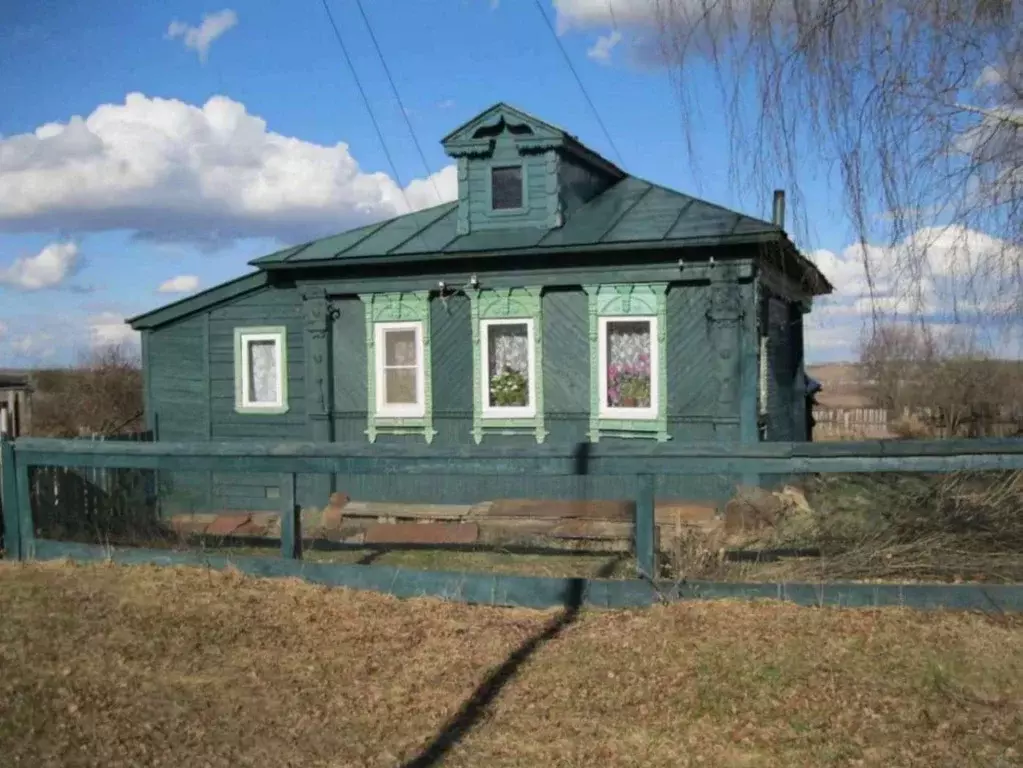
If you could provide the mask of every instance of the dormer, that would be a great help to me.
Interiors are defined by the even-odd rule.
[[[560,227],[570,213],[624,177],[622,171],[563,130],[500,102],[458,128],[442,140],[445,151],[458,162],[458,209],[457,230],[459,234],[485,230],[533,228],[550,229]]]

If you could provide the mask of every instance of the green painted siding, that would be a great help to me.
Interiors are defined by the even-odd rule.
[[[147,422],[152,425],[159,440],[172,441],[202,441],[210,439],[210,410],[208,356],[208,318],[204,313],[149,331],[146,346],[149,370],[148,380],[149,396]],[[209,504],[210,474],[203,472],[161,472],[158,477],[163,514],[202,510]]]
[[[311,432],[305,401],[306,335],[300,291],[268,286],[217,306],[205,312],[150,331],[147,344],[153,413],[161,440],[309,440]],[[739,442],[740,436],[738,401],[739,352],[752,325],[743,322],[724,356],[713,318],[715,282],[700,281],[670,284],[666,299],[667,430],[672,442]],[[542,295],[543,396],[547,444],[579,444],[580,462],[585,462],[590,403],[589,323],[587,294],[580,285],[548,288]],[[417,502],[473,502],[493,498],[630,498],[633,490],[612,477],[498,477],[466,479],[458,476],[388,476],[335,477],[335,488],[358,499]],[[440,446],[472,445],[474,376],[470,300],[462,294],[448,295],[443,301],[434,294],[430,301],[434,444]],[[330,345],[333,387],[334,439],[340,442],[367,442],[367,365],[365,305],[356,295],[331,296]],[[276,324],[287,328],[289,412],[277,415],[239,414],[234,411],[234,328]],[[280,502],[266,490],[275,486],[275,479],[253,473],[173,473],[177,487],[189,490],[198,501],[216,509],[276,510]],[[660,498],[719,499],[729,495],[736,478],[665,476],[655,479]],[[299,479],[299,503],[306,505],[325,505],[326,493],[307,476]],[[485,445],[536,446],[535,436],[488,434],[482,438]],[[752,311],[755,295],[751,280],[730,284],[737,302]],[[377,442],[423,443],[423,434],[380,435]],[[736,388],[734,404],[721,406],[721,376]],[[422,285],[437,283],[424,275]]]
[[[300,301],[295,289],[264,287],[195,315],[149,331],[146,349],[149,365],[150,414],[159,440],[174,441],[220,440],[306,440],[307,428],[304,388],[304,344]],[[235,328],[275,325],[287,327],[288,411],[282,414],[236,413],[235,408]],[[160,482],[173,490],[173,501],[164,512],[168,513],[215,508],[266,510],[277,509],[278,501],[267,496],[266,488],[276,485],[276,478],[244,474],[175,472],[161,474]],[[300,490],[308,488],[309,478],[301,478]]]
[[[210,358],[211,431],[213,440],[304,440],[307,434],[304,375],[305,369],[304,342],[300,297],[295,289],[267,287],[209,310]],[[236,413],[235,405],[234,329],[255,326],[282,326],[287,329],[288,411],[282,414]],[[268,497],[266,489],[276,484],[276,478],[271,476],[213,473],[211,495],[213,504],[219,508],[258,510],[277,510],[279,503],[278,499]],[[310,478],[300,478],[300,491],[308,487]]]
[[[548,215],[548,167],[546,153],[521,154],[516,147],[513,136],[504,132],[497,139],[492,156],[488,158],[469,158],[468,163],[467,191],[469,208],[469,227],[471,231],[491,229],[518,229],[524,227],[547,227]],[[524,189],[524,208],[520,211],[493,211],[491,207],[490,184],[490,173],[493,166],[522,165]],[[557,190],[550,190],[555,195]]]
[[[723,417],[714,414],[718,386],[706,376],[715,355],[708,328],[709,288],[705,283],[673,285],[668,294],[668,426],[672,441],[738,441],[739,431],[738,415]],[[544,407],[549,433],[546,444],[586,444],[589,424],[590,380],[587,296],[580,287],[550,290],[543,294],[543,361]],[[469,503],[492,498],[629,498],[631,491],[615,478],[499,477],[465,479],[457,476],[378,476],[337,476],[336,487],[356,499],[388,501]],[[431,301],[433,399],[436,446],[473,445],[473,384],[470,301],[461,294],[441,301],[435,296]],[[356,297],[333,299],[337,314],[333,327],[335,431],[337,441],[365,441],[366,422],[365,338],[363,305]],[[722,499],[734,485],[730,478],[662,476],[656,479],[658,496],[694,499]],[[533,435],[486,435],[484,445],[537,445]],[[424,442],[421,435],[379,435],[376,442]],[[742,297],[752,297],[752,286],[748,282],[739,288]]]

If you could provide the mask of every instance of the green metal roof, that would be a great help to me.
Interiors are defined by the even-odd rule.
[[[766,242],[788,242],[780,226],[636,178],[627,176],[567,216],[563,226],[554,229],[522,228],[503,230],[480,230],[461,235],[456,232],[457,202],[448,203],[297,246],[253,260],[250,264],[268,270],[376,261],[434,260],[465,255],[543,254],[564,251],[599,251],[626,248],[662,248]]]

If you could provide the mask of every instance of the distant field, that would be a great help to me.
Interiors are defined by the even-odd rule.
[[[260,580],[198,569],[0,563],[0,763],[15,766],[696,766],[1006,766],[1023,764],[1023,619],[909,612],[802,609],[780,604],[698,604],[665,606],[646,611],[562,613],[486,608],[314,587],[296,582]]]

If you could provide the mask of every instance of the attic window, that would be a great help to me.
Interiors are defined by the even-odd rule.
[[[495,167],[491,169],[491,194],[493,210],[514,210],[523,208],[523,191],[522,166],[511,166]]]

